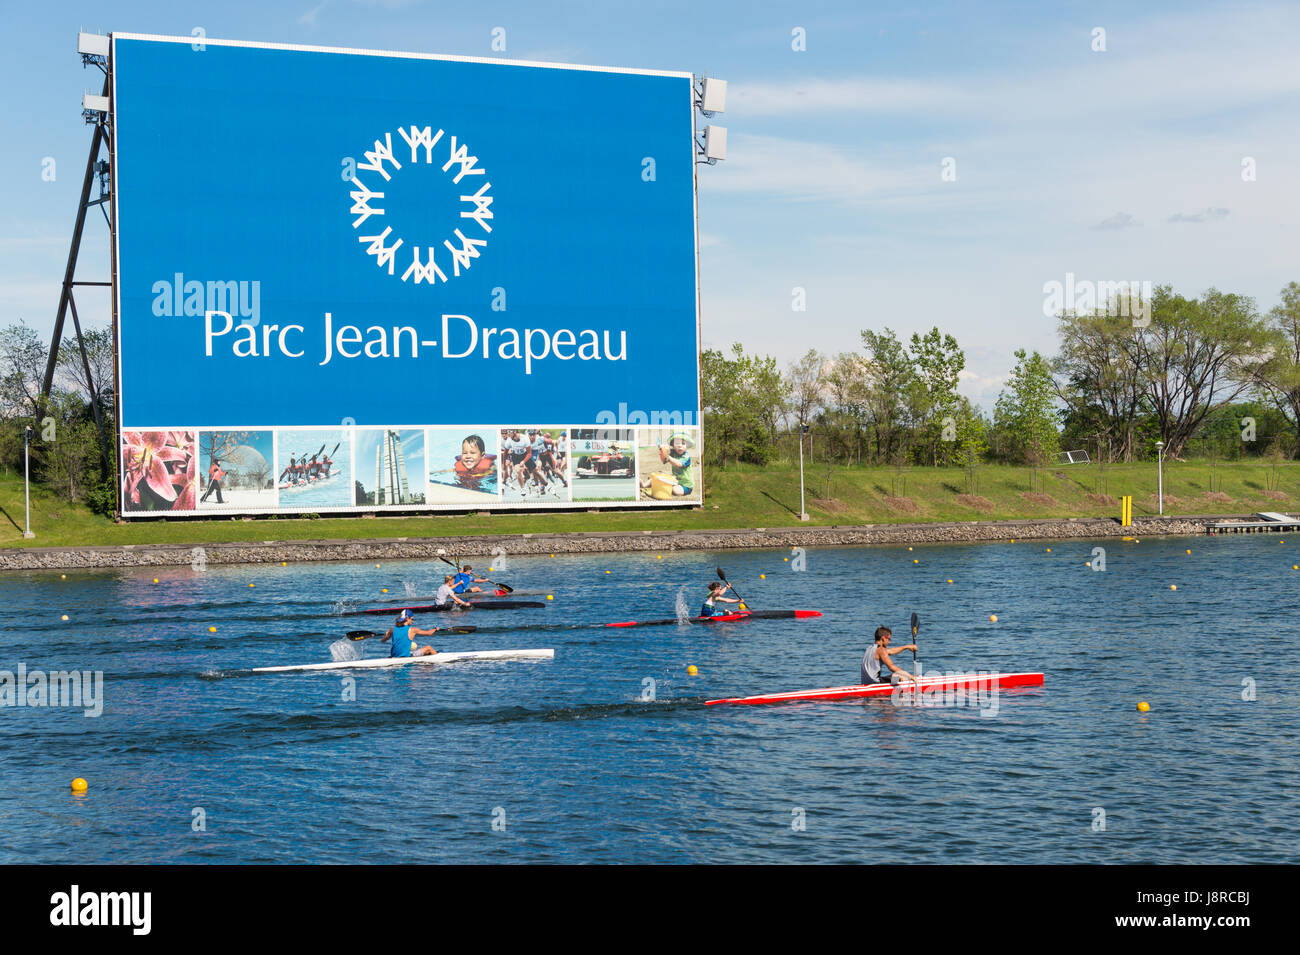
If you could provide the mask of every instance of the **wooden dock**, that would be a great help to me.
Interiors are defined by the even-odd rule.
[[[1229,521],[1207,524],[1207,533],[1212,535],[1221,534],[1300,532],[1300,519],[1276,512],[1258,512],[1256,516],[1261,519],[1256,521]]]

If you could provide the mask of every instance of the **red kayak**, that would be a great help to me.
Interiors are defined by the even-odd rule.
[[[666,626],[682,623],[704,624],[741,621],[751,619],[783,619],[821,617],[821,612],[812,610],[768,610],[766,611],[746,611],[706,617],[691,617],[681,620],[677,618],[642,621],[630,621],[606,623],[606,627]]]
[[[705,705],[747,705],[803,701],[829,701],[891,695],[897,689],[892,683],[835,687],[733,698],[707,700]],[[1039,671],[1025,673],[1003,674],[988,673],[920,678],[920,689],[937,691],[963,689],[972,694],[984,692],[992,688],[1004,689],[1044,685],[1044,674]],[[902,691],[906,693],[909,683],[903,685]]]

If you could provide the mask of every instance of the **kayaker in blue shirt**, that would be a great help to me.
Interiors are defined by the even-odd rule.
[[[719,581],[711,581],[708,588],[709,592],[701,608],[699,617],[708,617],[726,615],[733,612],[724,608],[718,608],[716,604],[721,603],[741,604],[740,599],[723,596],[730,587],[729,583],[723,583]]]
[[[438,632],[438,628],[428,629],[421,629],[414,626],[412,612],[407,608],[399,613],[395,625],[387,631],[383,639],[392,641],[390,657],[409,657],[433,655],[439,652],[428,645],[420,647],[415,644],[414,637],[421,636],[430,636]]]
[[[477,577],[471,573],[472,569],[471,565],[463,565],[458,573],[454,575],[451,584],[453,592],[459,594],[467,591],[473,593],[482,593],[481,588],[473,585],[484,582],[488,582],[486,578]]]

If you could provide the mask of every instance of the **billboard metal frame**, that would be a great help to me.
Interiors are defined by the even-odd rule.
[[[117,93],[114,63],[117,39],[125,40],[239,48],[438,61],[677,78],[687,80],[689,90],[690,130],[692,149],[692,204],[695,299],[695,372],[696,392],[695,423],[688,426],[698,431],[702,449],[701,306],[698,161],[694,158],[697,142],[699,107],[695,75],[689,72],[639,69],[498,58],[250,41],[121,32],[110,33],[104,93],[109,97],[109,112],[105,120],[111,179],[109,224],[112,302],[112,338],[114,349],[114,459],[118,464],[117,489],[118,517],[135,520],[168,519],[216,519],[233,514],[263,514],[326,513],[344,515],[458,514],[484,510],[497,512],[528,511],[618,510],[644,508],[702,508],[704,499],[703,468],[699,472],[699,500],[681,502],[636,500],[618,501],[580,501],[538,504],[497,501],[490,506],[467,506],[448,504],[381,507],[370,505],[328,506],[308,508],[241,508],[237,511],[130,512],[126,508],[123,471],[122,372],[120,357],[121,286],[119,273],[120,239],[118,228],[119,183],[116,145]],[[573,422],[555,427],[592,428],[592,423]],[[222,425],[195,426],[196,431],[223,430]],[[639,427],[616,421],[610,429]],[[298,430],[326,430],[323,426],[303,426]],[[68,269],[74,269],[76,245]],[[643,427],[664,427],[652,422]]]

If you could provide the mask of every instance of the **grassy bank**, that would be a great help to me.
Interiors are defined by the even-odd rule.
[[[116,524],[33,486],[31,523],[37,538],[23,542],[23,486],[21,475],[0,474],[0,547],[132,544],[190,544],[244,541],[444,536],[451,535],[774,527],[798,524],[799,475],[797,466],[776,465],[763,468],[744,466],[707,470],[705,507],[691,510],[537,514],[449,515],[378,518],[153,520]],[[1132,494],[1135,516],[1157,513],[1154,464],[1106,466],[1104,494],[1098,493],[1100,472],[1096,464],[1040,470],[1038,492],[1031,491],[1028,468],[986,467],[979,470],[974,494],[967,494],[967,475],[959,469],[832,468],[820,464],[806,469],[807,507],[814,524],[833,525],[1031,518],[1118,516],[1118,496]],[[1300,463],[1284,463],[1275,470],[1262,463],[1209,464],[1195,461],[1168,465],[1165,472],[1165,514],[1246,513],[1300,509]]]

